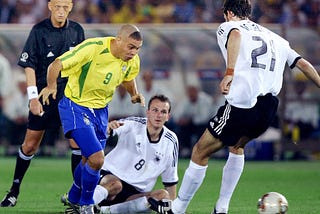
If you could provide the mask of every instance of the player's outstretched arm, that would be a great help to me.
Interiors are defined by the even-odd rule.
[[[144,107],[145,105],[145,99],[143,95],[139,93],[138,92],[136,83],[135,79],[134,79],[130,81],[126,81],[122,83],[123,85],[131,96],[131,102],[134,103],[140,103],[140,105]]]
[[[119,127],[124,125],[124,123],[122,122],[116,121],[118,120],[115,120],[108,122],[108,134],[111,135],[109,134],[113,132],[112,130],[119,128]]]
[[[306,60],[302,58],[297,61],[296,66],[297,67],[311,80],[319,87],[320,87],[320,77],[318,73],[312,64]]]
[[[49,96],[52,95],[53,99],[56,99],[57,89],[57,79],[59,75],[61,70],[63,67],[61,62],[59,59],[55,59],[48,67],[47,78],[47,86],[44,88],[42,90],[39,95],[39,100],[42,96],[42,101],[43,105],[49,105]]]

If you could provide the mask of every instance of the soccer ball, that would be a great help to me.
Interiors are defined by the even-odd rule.
[[[281,194],[277,192],[269,192],[265,194],[258,200],[258,213],[261,214],[283,214],[287,213],[288,209],[288,203],[285,197]]]

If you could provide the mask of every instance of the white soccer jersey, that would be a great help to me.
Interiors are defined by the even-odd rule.
[[[163,183],[177,183],[178,181],[177,167],[178,159],[178,140],[176,134],[165,127],[159,141],[156,143],[150,143],[147,134],[147,118],[135,117],[130,117],[120,121],[125,123],[124,125],[114,130],[114,134],[119,136],[117,145],[112,151],[105,156],[105,160],[102,169],[110,171],[116,176],[127,183],[135,187],[142,192],[147,192],[152,190],[159,176],[161,175]]]
[[[295,66],[296,60],[300,57],[289,45],[288,41],[287,41],[271,31],[249,20],[242,20],[240,21],[231,21],[222,23],[217,30],[217,40],[225,61],[227,61],[227,51],[226,47],[229,34],[232,29],[237,29],[241,31],[241,40],[240,49],[235,68],[233,80],[230,89],[229,94],[225,96],[228,102],[232,105],[241,108],[250,108],[254,106],[257,100],[257,97],[271,92],[275,96],[279,93],[282,86],[284,68],[286,63],[292,68]]]

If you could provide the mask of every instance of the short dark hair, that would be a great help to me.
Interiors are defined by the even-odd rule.
[[[152,102],[152,101],[157,99],[161,101],[162,102],[167,102],[169,105],[169,114],[171,110],[171,103],[170,99],[166,96],[162,94],[157,94],[153,96],[152,96],[149,101],[148,104],[148,108],[149,110]]]
[[[240,18],[249,18],[251,14],[251,4],[250,0],[225,0],[223,8],[223,13],[227,15],[227,11],[231,11],[233,12],[235,16],[237,16]]]
[[[129,38],[131,38],[138,41],[142,41],[143,37],[142,39],[142,34],[138,31],[136,31],[129,35]]]

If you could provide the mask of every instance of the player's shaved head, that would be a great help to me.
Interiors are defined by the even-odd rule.
[[[138,41],[140,41],[142,40],[142,36],[139,29],[134,25],[130,24],[127,24],[123,25],[120,29],[118,33],[118,37],[123,38],[132,38]]]
[[[120,30],[119,30],[115,39],[111,41],[110,48],[112,54],[117,58],[119,58],[123,60],[123,61],[127,61],[131,59],[137,54],[143,43],[142,36],[139,29],[134,25],[130,24],[125,24],[121,26]]]

